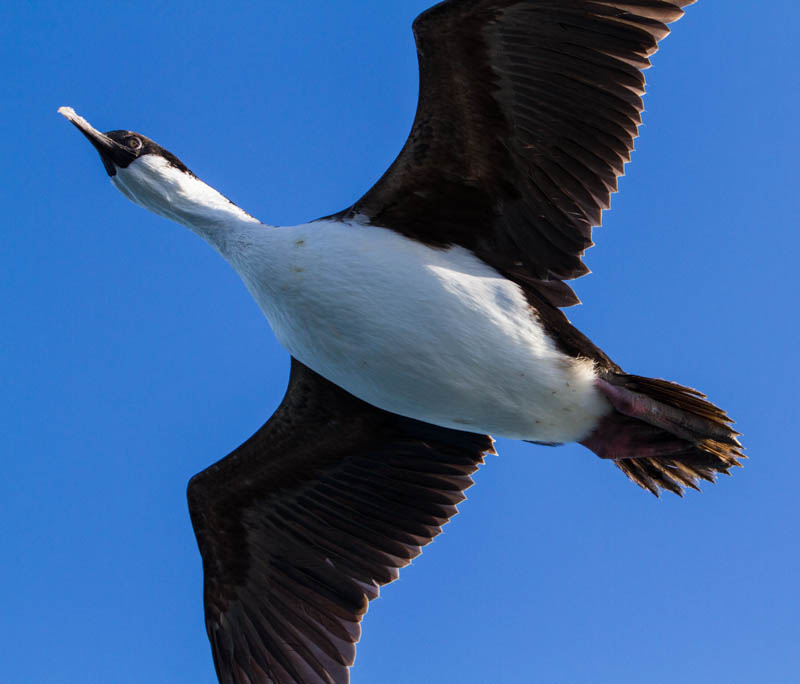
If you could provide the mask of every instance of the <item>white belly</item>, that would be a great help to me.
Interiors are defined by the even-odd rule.
[[[363,400],[388,411],[447,427],[520,439],[548,442],[575,441],[587,435],[610,407],[593,385],[595,374],[591,361],[570,358],[557,350],[532,313],[520,289],[461,247],[434,250],[385,229],[318,221],[304,226],[263,230],[264,238],[231,259],[266,315],[280,342],[300,361]]]

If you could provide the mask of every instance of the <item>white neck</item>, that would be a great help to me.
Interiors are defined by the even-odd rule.
[[[173,166],[165,158],[155,155],[146,155],[136,160],[127,168],[117,170],[117,174],[111,178],[115,186],[132,201],[155,213],[185,225],[208,242],[229,261],[242,243],[249,241],[248,235],[257,227],[266,228],[263,224],[230,201],[217,191],[196,177]]]

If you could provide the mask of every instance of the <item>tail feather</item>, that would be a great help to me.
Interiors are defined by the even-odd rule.
[[[702,419],[693,421],[701,430],[708,430],[718,439],[727,444],[742,447],[736,437],[741,434],[731,428],[733,422],[727,413],[707,400],[706,395],[697,390],[664,380],[632,375],[616,374],[611,383],[631,391],[645,395],[678,411],[688,418]]]
[[[737,433],[732,427],[733,422],[725,412],[707,400],[704,395],[696,390],[663,380],[619,373],[608,373],[598,381],[598,386],[615,409],[582,443],[601,457],[611,459],[633,481],[657,496],[665,489],[681,496],[685,488],[698,489],[700,480],[714,482],[718,473],[730,474],[730,468],[741,466],[740,460],[745,458]]]

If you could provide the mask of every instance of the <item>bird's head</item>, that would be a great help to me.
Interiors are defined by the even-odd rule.
[[[122,193],[134,202],[162,216],[185,223],[194,216],[198,200],[213,201],[215,197],[198,197],[198,195],[210,195],[208,186],[203,183],[174,155],[144,135],[128,130],[116,130],[103,133],[96,129],[70,107],[62,107],[57,111],[70,121],[95,147],[112,182]]]

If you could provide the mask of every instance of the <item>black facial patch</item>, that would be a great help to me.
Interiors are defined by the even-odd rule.
[[[172,166],[183,172],[195,177],[194,173],[173,154],[150,139],[136,132],[125,130],[108,131],[105,135],[119,145],[118,152],[111,158],[118,168],[127,168],[135,159],[148,154],[156,155],[163,158]]]

